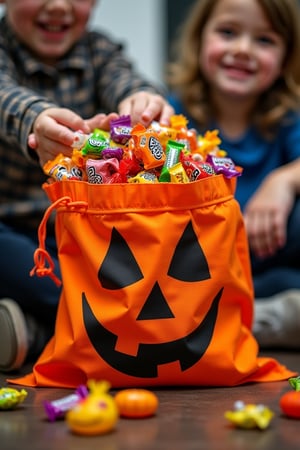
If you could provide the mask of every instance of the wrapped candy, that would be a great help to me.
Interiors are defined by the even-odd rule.
[[[291,387],[296,391],[300,391],[300,376],[296,376],[298,377],[293,377],[288,379],[288,381]]]
[[[0,388],[0,409],[5,410],[7,410],[16,408],[19,404],[23,402],[27,396],[27,391],[23,389],[19,390],[11,388]]]
[[[242,400],[234,403],[234,409],[231,411],[226,411],[225,416],[230,422],[240,428],[249,429],[257,428],[262,429],[266,429],[269,425],[274,415],[274,413],[267,407],[261,404],[256,405],[254,404],[245,404]]]
[[[109,134],[103,130],[95,129],[93,133],[90,135],[82,149],[83,156],[84,155],[95,156],[95,155],[100,157],[101,155],[102,150],[108,147],[110,143]]]
[[[45,411],[49,420],[49,421],[53,422],[58,419],[60,419],[64,417],[67,411],[71,409],[83,399],[87,397],[88,393],[88,388],[84,385],[79,385],[75,392],[71,394],[61,398],[51,401],[44,401],[44,405]]]
[[[135,154],[138,160],[139,160],[143,163],[144,169],[152,169],[157,167],[162,166],[166,158],[166,156],[163,150],[163,147],[160,142],[156,133],[152,130],[146,128],[139,124],[132,129],[132,138],[135,144]]]
[[[117,143],[122,144],[126,144],[129,138],[130,140],[132,127],[131,126],[131,120],[129,115],[126,115],[122,116],[117,119],[111,121],[110,126],[110,132],[112,140]]]
[[[43,168],[45,173],[53,178],[58,181],[70,179],[82,180],[82,170],[74,163],[73,159],[64,155],[59,153],[54,160],[51,160],[46,163]]]
[[[170,169],[178,163],[179,163],[181,153],[184,147],[184,144],[171,140],[169,140],[166,149],[166,158],[162,168],[161,173],[159,179],[160,182],[168,182],[171,180]]]

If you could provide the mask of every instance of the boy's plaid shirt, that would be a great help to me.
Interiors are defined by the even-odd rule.
[[[135,72],[122,51],[122,46],[113,42],[99,32],[88,31],[69,53],[54,67],[46,66],[38,61],[15,37],[4,18],[0,22],[0,192],[0,221],[36,229],[48,204],[46,196],[41,187],[46,178],[33,153],[27,146],[27,139],[35,119],[40,112],[49,107],[63,107],[71,109],[84,118],[88,118],[99,112],[116,112],[118,103],[129,94],[142,90],[158,92],[153,86],[144,80]]]

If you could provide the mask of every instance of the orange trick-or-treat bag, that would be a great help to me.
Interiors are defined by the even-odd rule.
[[[114,388],[136,386],[231,386],[251,382],[262,382],[286,379],[294,374],[273,358],[258,356],[258,345],[251,332],[254,299],[247,240],[240,207],[234,197],[236,179],[218,175],[189,183],[167,183],[145,184],[126,183],[97,185],[71,179],[43,185],[52,203],[46,212],[39,229],[39,245],[35,257],[35,272],[54,277],[45,246],[46,224],[52,210],[56,209],[56,228],[60,267],[63,285],[58,309],[55,333],[33,367],[32,373],[9,381],[29,386],[76,387],[90,379],[107,379]]]

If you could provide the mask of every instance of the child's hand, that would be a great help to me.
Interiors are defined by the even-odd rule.
[[[174,114],[174,110],[172,107],[162,96],[148,92],[142,91],[131,95],[122,101],[119,105],[118,111],[120,115],[130,115],[132,124],[141,123],[145,126],[148,126],[153,120],[157,120],[164,125],[168,126],[170,123],[170,117]]]
[[[263,258],[271,256],[280,248],[284,246],[286,241],[287,225],[288,218],[293,206],[295,198],[295,193],[288,178],[284,176],[278,171],[268,176],[257,191],[249,201],[246,207],[244,215],[245,223],[248,235],[250,248],[256,256]]]
[[[28,146],[35,150],[39,158],[42,168],[48,160],[53,160],[57,154],[62,153],[67,156],[71,156],[72,152],[71,146],[74,139],[74,131],[81,129],[85,133],[89,133],[90,131],[89,125],[79,116],[70,110],[62,108],[49,108],[38,115],[34,123],[33,132],[28,139]]]
[[[119,114],[115,113],[106,114],[102,113],[99,113],[92,117],[92,118],[85,120],[85,122],[87,125],[90,131],[89,130],[90,133],[94,131],[96,127],[97,128],[108,131],[110,130],[110,124],[111,120],[115,120],[119,118]]]
[[[120,116],[116,113],[104,114],[98,114],[86,120],[81,119],[78,115],[69,110],[60,108],[49,108],[38,116],[34,125],[34,132],[28,136],[28,143],[29,147],[35,150],[39,157],[41,166],[49,160],[54,158],[58,153],[62,153],[67,156],[71,156],[72,150],[71,146],[74,140],[74,132],[80,130],[87,134],[91,133],[96,128],[98,128],[109,131],[110,127],[110,121],[118,118]]]

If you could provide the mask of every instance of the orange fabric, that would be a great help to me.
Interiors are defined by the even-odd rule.
[[[253,291],[246,234],[239,206],[234,198],[235,180],[228,180],[219,175],[188,184],[132,184],[94,185],[78,181],[63,181],[43,186],[52,202],[39,229],[40,248],[36,251],[34,272],[38,275],[51,275],[52,269],[44,244],[47,217],[54,208],[57,212],[56,227],[63,286],[58,312],[55,333],[36,363],[32,373],[11,382],[32,386],[75,387],[89,379],[106,379],[115,387],[190,385],[199,386],[231,386],[248,382],[284,380],[295,374],[273,359],[258,357],[258,345],[251,333],[253,314]]]

